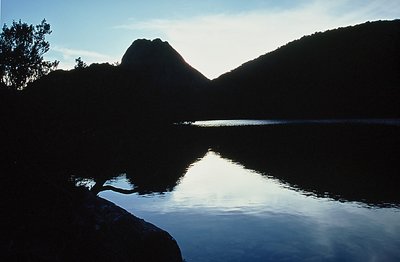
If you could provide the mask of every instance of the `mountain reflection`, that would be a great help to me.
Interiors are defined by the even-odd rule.
[[[238,163],[233,162],[223,158],[213,151],[209,151],[204,157],[189,168],[185,176],[170,195],[170,200],[171,204],[180,208],[200,208],[204,210],[211,209],[221,211],[238,211],[248,213],[256,213],[270,211],[275,211],[284,207],[285,212],[291,211],[299,208],[292,205],[294,203],[297,205],[306,198],[299,196],[299,192],[286,187],[279,181],[273,178],[264,176],[255,171],[247,169]],[[303,203],[308,209],[311,205]]]
[[[131,185],[130,191],[121,190],[121,194],[136,192],[140,194],[172,191],[192,164],[205,156],[209,149],[222,157],[265,176],[273,178],[306,194],[337,199],[343,201],[357,201],[376,206],[398,205],[400,198],[398,191],[398,180],[399,168],[397,162],[400,156],[398,128],[393,126],[338,124],[326,126],[322,125],[261,126],[204,128],[185,126],[177,126],[145,142],[139,143],[127,144],[123,164],[108,175],[99,176],[94,173],[89,175],[97,184],[92,188],[96,193],[108,189],[119,191],[104,185],[106,181],[122,173],[126,173],[126,179]],[[223,182],[229,188],[232,177]],[[194,192],[197,190],[195,184],[191,187]],[[211,175],[206,170],[204,175]],[[209,185],[210,189],[216,185]]]
[[[279,126],[259,128],[252,127],[237,129],[233,128],[219,129],[214,141],[215,150],[224,157],[240,163],[247,168],[255,170],[261,173],[270,175],[280,180],[304,191],[313,193],[319,196],[327,196],[337,199],[348,201],[359,201],[376,205],[399,204],[398,183],[399,166],[397,160],[400,156],[398,128],[372,125],[342,125],[326,126],[322,125],[306,126]]]
[[[123,141],[124,146],[118,148],[122,151],[114,153],[119,157],[117,166],[114,161],[107,161],[103,158],[98,167],[90,172],[81,172],[78,168],[77,173],[79,178],[91,178],[95,183],[92,187],[92,191],[96,193],[106,190],[120,191],[120,193],[134,193],[145,194],[157,192],[165,192],[170,191],[174,188],[189,166],[205,154],[208,148],[201,139],[197,139],[197,135],[192,128],[185,129],[179,128],[166,128],[157,130],[150,130],[146,133],[141,133],[140,137],[132,140],[128,139]],[[133,186],[128,190],[118,188],[114,188],[104,184],[109,180],[118,177],[121,173],[125,174],[126,180]],[[85,156],[90,159],[95,158],[98,152],[94,151]]]

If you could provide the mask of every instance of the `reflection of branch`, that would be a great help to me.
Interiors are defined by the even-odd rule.
[[[104,191],[110,190],[116,192],[124,194],[130,194],[138,192],[136,189],[125,189],[119,188],[109,185],[96,186],[97,184],[97,183],[92,187],[91,191],[95,193],[96,195],[101,192]]]
[[[124,189],[115,187],[110,185],[105,185],[107,186],[102,186],[101,191],[111,190],[119,193],[126,194],[130,194],[138,192],[136,189]]]

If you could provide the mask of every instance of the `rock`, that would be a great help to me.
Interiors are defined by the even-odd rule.
[[[134,67],[138,66],[143,67],[161,67],[165,70],[170,67],[174,67],[179,66],[186,63],[185,62],[181,55],[174,49],[170,46],[168,42],[157,39],[153,40],[139,39],[134,41],[130,47],[128,48],[121,61],[121,66],[127,66]]]
[[[96,234],[103,240],[103,247],[115,254],[123,261],[168,261],[175,262],[182,261],[181,252],[176,241],[172,238],[170,234],[154,225],[134,216],[123,209],[104,199],[88,194],[84,202],[84,206],[88,213],[94,216]]]
[[[184,59],[167,41],[163,41],[157,38],[153,40],[141,39],[135,40],[127,50],[121,60],[120,68],[131,71],[131,75],[146,75],[151,79],[157,79],[156,83],[162,84],[162,86],[180,86],[182,85],[188,88],[188,86],[205,86],[209,81],[206,77],[187,63]]]
[[[30,181],[32,183],[19,183],[17,187],[9,184],[12,189],[3,197],[4,203],[1,208],[5,215],[0,218],[2,228],[0,236],[0,261],[147,261],[154,262],[163,261],[182,262],[181,253],[176,241],[165,231],[143,220],[138,218],[112,203],[94,195],[86,189],[67,186],[60,187],[55,184],[48,186]]]

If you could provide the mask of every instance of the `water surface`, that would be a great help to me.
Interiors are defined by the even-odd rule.
[[[196,121],[190,124],[195,126],[204,127],[221,127],[226,126],[230,127],[235,126],[254,126],[277,125],[294,125],[317,124],[361,124],[376,125],[374,124],[383,125],[387,125],[400,126],[400,119],[305,119],[291,120],[287,119],[279,120],[261,120],[253,119],[255,120],[247,119],[232,119],[230,120],[214,120]]]
[[[166,230],[177,240],[186,261],[346,261],[400,261],[400,210],[395,207],[379,207],[356,201],[337,201],[328,197],[321,197],[273,177],[265,173],[246,168],[242,165],[223,157],[215,151],[209,150],[205,156],[190,165],[175,187],[168,191],[146,194],[132,194],[126,195],[104,190],[100,195],[142,218]],[[131,189],[136,186],[127,180],[125,174],[106,183],[121,188]]]

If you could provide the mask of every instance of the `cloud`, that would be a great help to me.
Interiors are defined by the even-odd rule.
[[[91,51],[85,50],[73,49],[56,46],[53,48],[52,49],[53,51],[61,53],[65,60],[66,59],[81,57],[84,57],[90,59],[100,59],[102,60],[107,59],[110,57],[107,55]]]
[[[50,49],[51,53],[47,57],[60,57],[60,53],[62,58],[57,59],[60,60],[59,69],[70,69],[74,68],[75,64],[76,64],[75,59],[81,57],[84,62],[88,64],[95,63],[99,63],[110,62],[110,63],[120,60],[107,55],[92,51],[77,49],[66,48],[60,46],[56,46]],[[59,55],[55,55],[56,52]],[[53,58],[48,60],[54,60]]]
[[[186,60],[190,64],[210,78],[215,78],[221,74],[233,69],[245,62],[275,49],[291,41],[312,33],[349,25],[360,23],[370,20],[387,19],[393,19],[400,16],[400,2],[391,0],[368,1],[356,0],[340,0],[330,1],[314,0],[290,9],[283,9],[257,10],[240,13],[225,13],[170,20],[166,19],[156,19],[115,26],[115,29],[133,30],[143,32],[148,32],[152,36],[156,32],[173,46]]]

